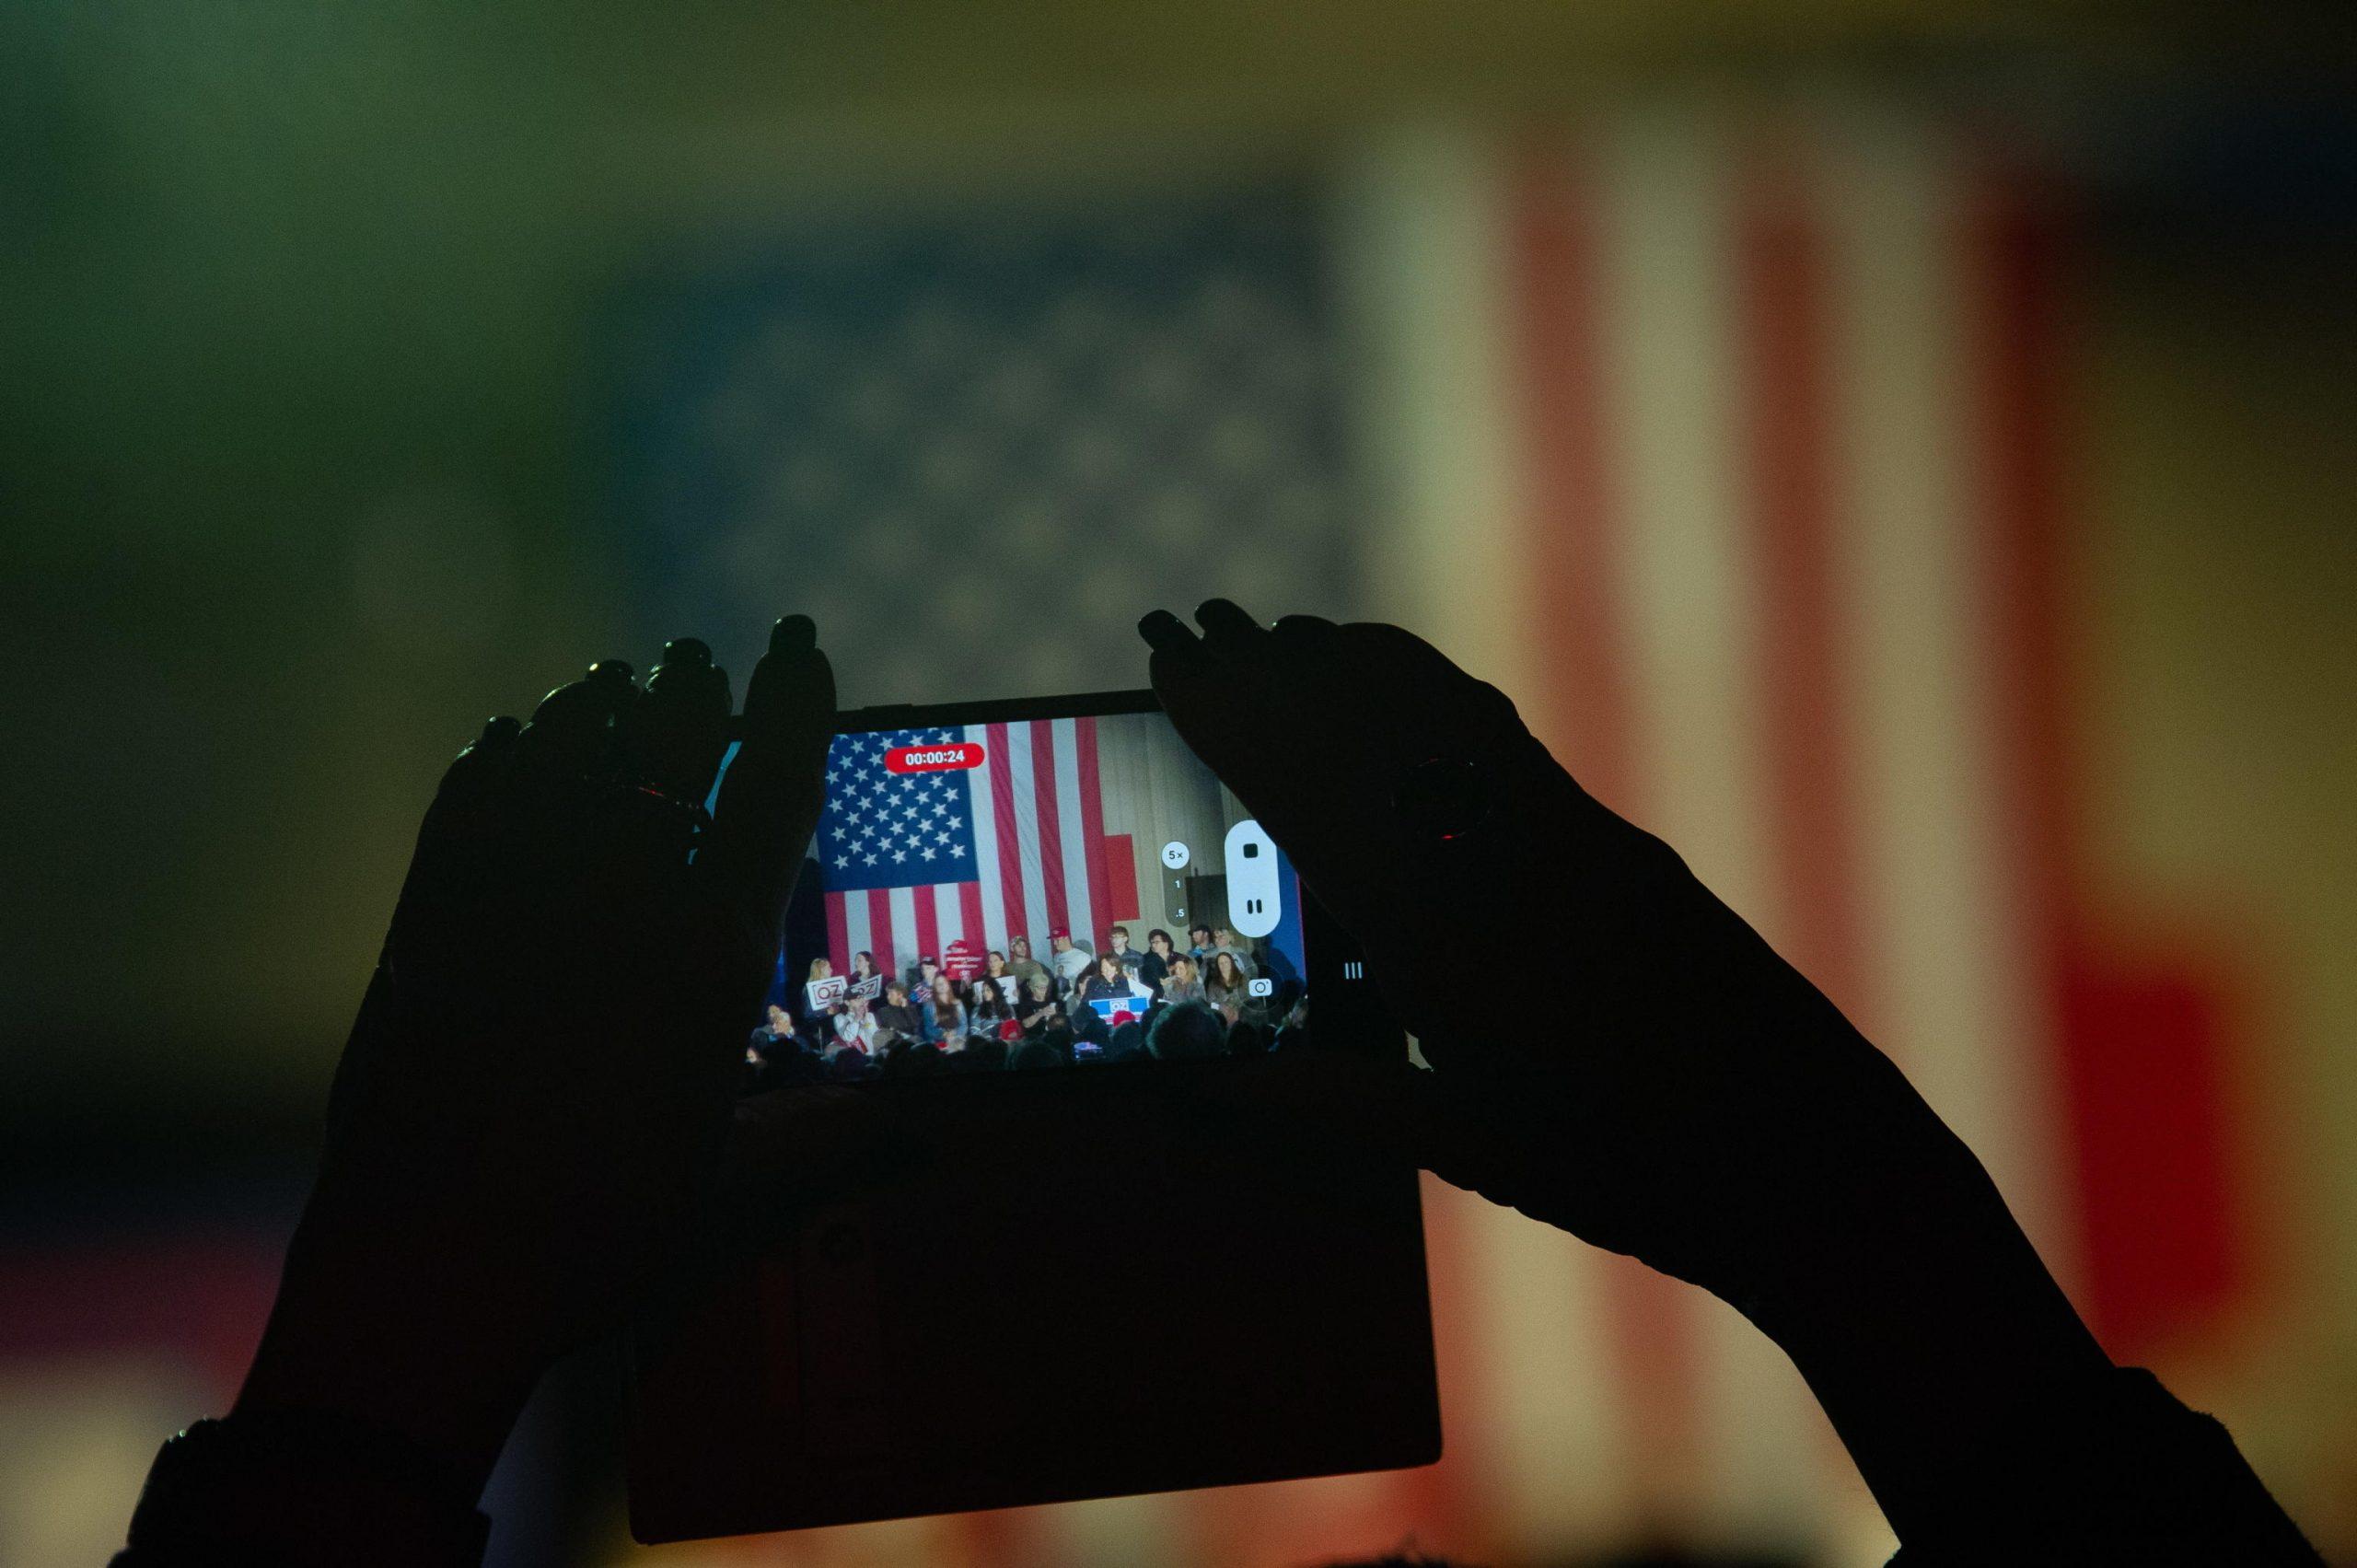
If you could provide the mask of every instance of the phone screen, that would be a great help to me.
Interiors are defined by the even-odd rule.
[[[845,727],[830,749],[824,812],[789,909],[772,982],[760,1016],[748,1019],[747,1087],[959,1073],[1083,1068],[1260,1053],[1306,1018],[1305,919],[1298,882],[1283,854],[1141,693],[1131,712],[1055,713],[1056,703],[979,705],[970,720],[956,709],[927,709],[912,727]]]

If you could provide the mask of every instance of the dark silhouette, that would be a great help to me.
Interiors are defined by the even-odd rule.
[[[1916,1563],[2318,1562],[2217,1424],[2102,1354],[1969,1152],[1875,1047],[1653,839],[1597,805],[1527,734],[1508,701],[1399,629],[1289,618],[1269,630],[1217,599],[1199,610],[1200,635],[1164,611],[1144,620],[1155,686],[1184,738],[1285,847],[1306,880],[1354,936],[1434,1070],[1318,1050],[1291,1012],[1242,995],[1234,952],[1210,979],[1234,1015],[1285,1024],[1279,1049],[1212,1073],[1148,1080],[1221,1105],[1205,1128],[1394,1156],[1720,1295],[1794,1357]],[[657,1284],[754,1239],[782,1207],[873,1175],[881,1137],[874,1098],[830,1086],[732,1100],[773,962],[788,884],[818,816],[834,684],[807,619],[782,620],[747,692],[743,747],[707,829],[700,807],[719,757],[729,688],[701,643],[674,642],[644,690],[613,660],[547,697],[528,726],[498,718],[450,769],[433,804],[338,1074],[319,1177],[291,1248],[272,1320],[235,1409],[165,1445],[117,1568],[241,1562],[434,1566],[478,1560],[488,1526],[473,1504],[528,1390],[566,1349],[616,1330]],[[1561,983],[1582,1000],[1560,1028],[1492,1038],[1414,980],[1439,928],[1453,951],[1503,952],[1540,921],[1560,931]],[[1210,1007],[1179,1002],[1154,1019],[1153,1055],[1213,1054],[1237,1043]],[[829,1073],[948,1072],[942,1051],[895,1040],[878,1062],[838,1047]],[[1005,1066],[1072,1059],[1073,1028],[1044,1016]],[[1082,1039],[1135,1051],[1144,1032],[1081,1007]]]

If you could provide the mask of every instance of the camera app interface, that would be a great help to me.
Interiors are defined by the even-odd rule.
[[[1306,1019],[1301,903],[1290,863],[1157,712],[839,734],[830,752],[825,810],[788,913],[779,962],[762,1016],[751,1020],[745,1074],[748,1090],[823,1081],[992,1071],[1102,1067],[1264,1052]]]

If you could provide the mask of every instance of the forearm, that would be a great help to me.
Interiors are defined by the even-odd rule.
[[[2113,1366],[1990,1186],[1984,1209],[1928,1214],[1912,1233],[1888,1236],[1881,1264],[1818,1279],[1757,1304],[1757,1316],[1803,1373],[1904,1545],[1903,1563],[2002,1561],[2073,1564],[2178,1562],[2316,1563],[2318,1560],[2216,1423],[2185,1409],[2145,1372]]]

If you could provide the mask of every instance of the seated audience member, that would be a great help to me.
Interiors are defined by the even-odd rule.
[[[878,972],[872,951],[861,950],[852,955],[852,970],[849,977],[855,991],[862,982],[877,978]]]
[[[930,989],[923,1004],[924,1040],[951,1050],[960,1047],[968,1030],[966,1009],[956,994],[953,983],[946,974],[936,972],[932,979]]]
[[[1188,955],[1200,965],[1207,964],[1215,945],[1214,931],[1207,924],[1198,924],[1190,928],[1189,935],[1190,945]]]
[[[888,1049],[878,1065],[878,1075],[888,1078],[923,1077],[944,1071],[947,1064],[944,1052],[937,1046],[919,1040],[902,1040]]]
[[[909,1040],[922,1040],[924,1036],[926,1025],[921,1009],[911,1003],[909,991],[903,982],[895,979],[885,985],[882,1003],[870,1011],[878,1030]]]
[[[921,999],[932,993],[934,980],[940,971],[938,960],[934,956],[923,956],[919,958],[907,978],[911,995]]]
[[[1132,976],[1116,953],[1109,951],[1097,957],[1095,972],[1087,975],[1079,987],[1081,999],[1087,1003],[1109,1000],[1136,1004],[1135,1010],[1142,1013],[1144,1002],[1152,994],[1149,990]]]
[[[1200,1060],[1221,1056],[1225,1049],[1226,1025],[1214,1010],[1198,1000],[1172,1004],[1161,1009],[1145,1039],[1146,1051],[1156,1060]]]
[[[1240,1019],[1228,1028],[1226,1040],[1227,1054],[1237,1056],[1249,1056],[1264,1054],[1269,1051],[1270,1045],[1261,1026],[1248,1019]]]
[[[985,960],[985,975],[999,993],[1003,1003],[1012,1011],[1021,1001],[1021,981],[1011,970],[1004,954],[993,948],[987,955]]]
[[[1263,1015],[1264,1009],[1260,1000],[1249,995],[1249,980],[1235,952],[1224,947],[1215,950],[1204,983],[1205,1000],[1232,1022],[1242,1016]]]
[[[1053,997],[1051,979],[1043,970],[1026,981],[1026,995],[1020,1004],[1016,1018],[1026,1035],[1037,1035],[1063,1016],[1062,1009]]]
[[[867,1000],[863,997],[850,997],[837,1006],[831,1020],[834,1039],[842,1044],[857,1048],[865,1053],[872,1050],[877,1032],[877,1027],[871,1016]]]
[[[795,1035],[792,1016],[783,1005],[772,1003],[767,1005],[765,1020],[751,1032],[749,1046],[753,1051],[766,1052],[782,1040],[791,1042]]]
[[[830,960],[822,956],[813,958],[808,967],[805,983],[789,1000],[800,1033],[815,1040],[823,1040],[827,1036],[828,1009],[814,1008],[809,996],[808,984],[830,978],[833,972]]]
[[[1048,978],[1050,970],[1034,957],[1028,936],[1016,935],[1011,938],[1009,946],[1008,971],[1022,984],[1027,985],[1033,978]]]
[[[970,1034],[997,1038],[1002,1025],[1013,1022],[1013,1013],[997,985],[988,976],[978,977],[970,992],[967,1007],[967,1025]]]
[[[1220,927],[1217,933],[1217,941],[1213,950],[1214,955],[1221,952],[1232,954],[1247,978],[1251,978],[1259,973],[1260,966],[1254,956],[1252,945],[1231,927]]]
[[[1162,999],[1171,1004],[1204,1000],[1204,988],[1198,961],[1190,956],[1177,953],[1170,958],[1161,989]]]
[[[1113,1027],[1107,1040],[1105,1060],[1109,1063],[1120,1063],[1149,1060],[1145,1044],[1145,1032],[1141,1023],[1131,1021]]]
[[[1147,949],[1136,970],[1139,979],[1160,996],[1170,961],[1175,955],[1175,945],[1169,932],[1155,927],[1148,933]]]
[[[1110,927],[1107,936],[1109,953],[1116,958],[1123,968],[1133,975],[1137,973],[1145,956],[1144,952],[1130,946],[1130,933],[1126,925],[1117,924]]]
[[[1062,1067],[1070,1062],[1069,1050],[1059,1050],[1056,1044],[1047,1038],[1028,1038],[1014,1046],[1006,1054],[1004,1066],[1014,1070],[1034,1070]]]

